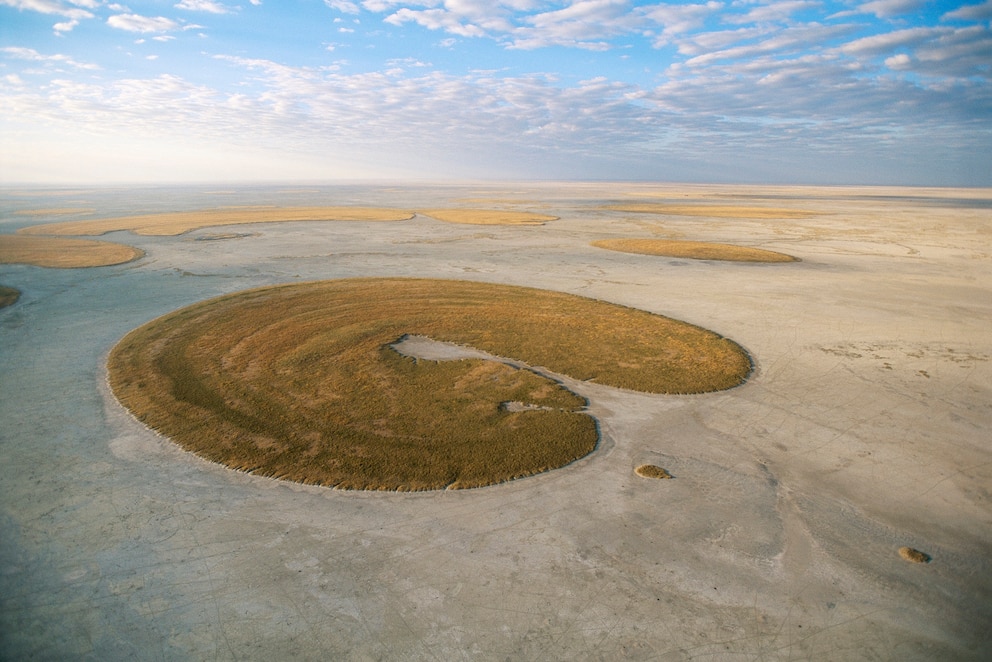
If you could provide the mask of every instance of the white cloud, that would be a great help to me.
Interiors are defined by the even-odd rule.
[[[70,31],[78,25],[81,20],[91,18],[95,16],[90,12],[77,7],[93,8],[97,6],[92,0],[81,0],[73,3],[74,6],[68,6],[57,0],[0,0],[0,5],[5,5],[21,10],[33,11],[48,15],[61,16],[69,20],[56,22],[53,26],[54,32],[59,35]]]
[[[872,14],[879,18],[888,18],[899,15],[913,13],[925,4],[926,0],[873,0],[859,6],[857,10],[859,13]]]
[[[198,11],[217,14],[223,14],[230,13],[231,9],[223,5],[212,0],[182,0],[174,6],[178,9],[190,11]]]
[[[134,14],[121,14],[112,16],[107,19],[107,24],[112,27],[128,31],[141,33],[164,32],[179,29],[180,25],[177,22],[165,17],[147,17]]]
[[[324,0],[325,5],[332,9],[345,13],[352,14],[357,14],[360,12],[360,8],[356,3],[349,0]]]
[[[67,65],[77,69],[92,70],[96,70],[101,67],[91,63],[81,63],[69,56],[61,54],[47,55],[43,55],[34,49],[23,47],[0,47],[0,53],[6,54],[7,56],[15,59],[59,65]]]
[[[942,16],[942,19],[959,19],[975,21],[987,21],[992,19],[992,0],[987,0],[983,3],[975,5],[966,5],[952,11],[948,12]]]
[[[750,23],[781,22],[788,22],[794,13],[804,10],[818,7],[821,3],[816,0],[781,0],[781,1],[759,6],[743,14],[738,15],[728,14],[724,19],[729,23],[741,24]]]

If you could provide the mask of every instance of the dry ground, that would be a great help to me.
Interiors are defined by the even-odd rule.
[[[547,183],[506,186],[327,188],[306,192],[252,186],[220,193],[159,191],[161,201],[188,199],[191,210],[238,201],[301,208],[346,199],[359,206],[419,209],[458,207],[465,199],[524,200],[559,220],[540,227],[450,225],[419,216],[402,223],[287,223],[229,228],[238,240],[194,241],[199,235],[132,238],[148,258],[102,269],[48,269],[0,263],[0,282],[24,292],[18,303],[0,311],[0,659],[209,660],[542,660],[985,661],[992,646],[992,449],[992,338],[992,190]],[[649,394],[561,377],[561,386],[585,399],[601,435],[596,450],[564,468],[479,489],[395,493],[330,489],[240,473],[195,456],[133,419],[106,387],[105,356],[126,333],[185,306],[255,287],[357,277],[455,279],[568,293],[691,322],[730,337],[750,351],[756,367],[743,386],[701,396]],[[671,259],[595,249],[590,242],[617,237],[680,239],[758,246],[801,258],[783,265]],[[93,207],[95,217],[142,213],[146,192],[79,191],[12,194],[5,208]],[[807,218],[726,218],[613,211],[602,207],[616,200],[809,210]],[[644,464],[665,468],[673,480],[647,480],[634,472]],[[926,554],[930,562],[910,562],[901,548]]]

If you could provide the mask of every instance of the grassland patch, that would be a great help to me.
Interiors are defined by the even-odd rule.
[[[906,546],[899,548],[898,552],[901,558],[912,563],[918,563],[923,564],[928,563],[933,559],[930,555],[917,549]]]
[[[14,288],[0,285],[0,308],[12,305],[20,298],[20,291]]]
[[[819,212],[790,208],[766,207],[731,205],[711,205],[701,204],[683,205],[659,203],[624,203],[626,204],[606,205],[603,209],[625,212],[688,216],[697,216],[719,218],[764,219],[803,219],[815,216]]]
[[[171,236],[206,227],[278,222],[323,221],[401,221],[413,218],[413,212],[394,209],[359,207],[250,207],[244,208],[231,207],[225,208],[179,212],[46,224],[23,228],[17,232],[24,234],[59,235],[100,235],[114,231],[128,230],[140,235]]]
[[[580,380],[657,393],[701,393],[740,385],[750,372],[750,358],[736,343],[704,329],[634,309],[557,292],[472,282],[411,279],[350,279],[261,288],[214,299],[179,310],[132,331],[112,350],[107,367],[115,396],[140,420],[202,457],[245,471],[294,481],[353,489],[417,490],[484,486],[561,467],[592,452],[598,441],[597,422],[583,411],[586,401],[547,375],[492,360],[423,361],[397,352],[392,346],[410,334],[462,345]]]
[[[795,262],[799,259],[783,253],[756,248],[722,243],[691,241],[654,239],[642,238],[616,238],[591,242],[593,246],[616,251],[637,254],[708,260],[774,263],[783,262]]]
[[[673,477],[668,471],[661,467],[650,464],[646,464],[635,467],[635,473],[642,477],[656,479],[672,479]]]
[[[43,237],[16,235],[0,235],[0,263],[27,264],[37,266],[57,268],[71,268],[108,266],[132,261],[144,255],[140,249],[126,245],[103,241],[54,237]]]
[[[438,209],[424,210],[420,213],[445,222],[460,224],[529,226],[542,225],[550,221],[558,220],[559,217],[523,211],[485,209],[467,209],[456,208],[452,209]]]

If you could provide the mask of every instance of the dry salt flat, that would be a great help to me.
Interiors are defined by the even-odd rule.
[[[22,291],[0,319],[0,659],[286,659],[981,660],[992,650],[992,445],[987,438],[992,425],[992,192],[985,190],[526,184],[500,186],[7,191],[0,199],[0,233],[42,223],[240,205],[506,208],[560,217],[541,226],[459,225],[420,215],[406,221],[254,224],[161,237],[112,232],[101,239],[136,246],[145,256],[127,264],[82,270],[0,264],[0,284]],[[699,324],[740,342],[754,357],[756,371],[744,386],[709,395],[657,396],[565,381],[588,400],[603,434],[595,453],[561,470],[484,489],[417,493],[349,492],[302,486],[237,473],[182,452],[121,410],[105,385],[105,356],[121,335],[152,318],[208,297],[268,284],[359,276],[407,276],[462,279],[542,287],[616,302]],[[748,264],[627,254],[590,246],[615,236],[738,243],[797,256],[796,263]],[[785,219],[619,211],[610,205],[664,202],[797,209],[816,213]],[[644,463],[665,468],[672,480],[644,479],[633,472]],[[931,558],[915,564],[899,553],[906,546]]]

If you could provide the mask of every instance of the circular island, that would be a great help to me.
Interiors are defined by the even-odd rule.
[[[294,481],[348,489],[415,490],[480,487],[559,468],[591,453],[599,441],[597,422],[584,411],[586,400],[563,386],[554,375],[651,393],[700,393],[731,388],[743,382],[751,371],[750,357],[739,345],[711,331],[647,312],[569,294],[522,287],[449,280],[370,278],[313,282],[254,289],[202,302],[163,316],[129,333],[112,350],[108,361],[109,381],[117,399],[141,421],[202,457],[242,471]],[[428,361],[402,353],[394,346],[410,335],[472,348],[489,357]]]

